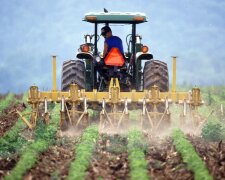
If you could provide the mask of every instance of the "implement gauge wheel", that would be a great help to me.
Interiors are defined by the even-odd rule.
[[[78,85],[80,89],[85,89],[85,65],[83,61],[77,60],[70,60],[68,61],[64,61],[62,68],[62,72],[61,87],[62,91],[68,91],[71,83],[74,83]]]

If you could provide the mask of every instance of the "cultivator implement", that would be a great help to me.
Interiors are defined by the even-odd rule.
[[[53,55],[53,90],[48,92],[40,92],[37,86],[30,86],[28,101],[32,108],[32,112],[30,114],[30,121],[25,118],[20,112],[19,114],[30,129],[35,127],[37,119],[41,117],[39,108],[41,104],[44,106],[44,112],[42,115],[45,122],[48,123],[50,119],[50,114],[47,107],[49,102],[61,103],[61,126],[66,123],[78,127],[80,126],[85,127],[89,125],[88,108],[97,109],[101,108],[100,111],[100,129],[127,127],[129,118],[129,110],[137,109],[141,109],[142,111],[140,115],[140,124],[144,129],[157,130],[163,123],[167,122],[169,123],[170,116],[169,105],[172,103],[177,103],[183,105],[183,112],[182,116],[187,116],[187,106],[191,110],[194,117],[198,106],[202,105],[204,103],[201,99],[200,89],[196,87],[190,92],[176,92],[176,84],[174,80],[176,76],[175,68],[173,68],[173,80],[172,91],[166,92],[160,92],[159,87],[155,85],[149,89],[141,92],[134,90],[130,92],[121,92],[119,82],[117,78],[112,78],[109,85],[108,92],[99,92],[95,89],[91,92],[87,92],[83,89],[79,89],[78,84],[71,84],[69,91],[65,92],[59,91],[56,88],[56,57]],[[176,61],[175,56],[173,59],[173,64],[175,67]]]

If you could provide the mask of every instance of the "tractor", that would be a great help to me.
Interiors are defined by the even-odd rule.
[[[29,97],[28,101],[32,106],[31,118],[25,122],[31,128],[35,127],[38,114],[39,105],[43,103],[45,107],[44,120],[49,121],[47,106],[48,102],[61,102],[61,126],[72,124],[76,127],[80,126],[85,127],[90,123],[89,113],[89,109],[94,110],[99,112],[99,123],[100,129],[117,128],[115,129],[127,128],[129,123],[129,111],[139,109],[140,113],[138,118],[140,126],[145,129],[158,130],[164,126],[167,127],[170,123],[169,103],[180,103],[184,106],[183,115],[184,117],[187,111],[187,107],[195,111],[203,102],[201,99],[200,88],[194,87],[191,92],[177,92],[176,87],[176,56],[173,57],[172,90],[169,90],[169,85],[168,68],[166,63],[162,61],[153,59],[153,55],[149,51],[148,46],[142,44],[142,37],[137,34],[137,24],[146,23],[148,19],[144,13],[94,12],[85,14],[83,21],[90,23],[94,25],[94,33],[84,35],[84,43],[80,45],[75,60],[64,61],[62,66],[61,91],[57,90],[56,81],[56,56],[53,56],[53,87],[51,91],[44,92],[40,92],[37,86],[31,86],[29,92]],[[101,71],[96,70],[96,64],[103,61],[102,53],[98,49],[98,43],[101,38],[99,35],[99,26],[105,25],[112,26],[117,24],[131,27],[131,33],[126,36],[127,52],[123,53],[124,63],[122,66],[113,66],[103,65]],[[121,54],[116,54],[113,58],[118,58]]]
[[[84,35],[85,43],[81,44],[77,54],[77,60],[71,60],[63,62],[62,73],[62,86],[61,84],[62,91],[68,91],[71,83],[77,84],[80,89],[85,89],[85,91],[91,91],[96,88],[99,92],[108,91],[110,83],[111,79],[113,86],[118,79],[119,83],[120,91],[125,92],[129,92],[133,89],[137,92],[141,92],[145,89],[149,89],[157,86],[161,92],[167,92],[169,88],[168,71],[167,64],[159,60],[153,60],[153,55],[148,50],[148,46],[141,44],[142,37],[135,32],[138,24],[147,22],[147,17],[142,13],[105,13],[89,13],[84,16],[84,21],[94,24],[94,34],[88,34]],[[113,26],[114,24],[118,25],[119,24],[131,26],[131,33],[126,36],[127,51],[123,56],[125,62],[123,66],[109,66],[104,63],[100,74],[95,67],[98,62],[104,61],[98,49],[98,42],[100,38],[98,31],[99,25]],[[113,103],[108,106],[108,114],[111,113],[115,116],[115,112],[119,118],[118,110],[123,110],[123,105]],[[165,112],[165,103],[158,103],[161,105],[155,106],[154,111],[161,112]],[[119,58],[120,54],[115,54],[113,58]],[[133,104],[132,109],[135,109],[139,106]],[[109,122],[112,124],[116,124],[116,122]],[[169,120],[169,117],[163,119]],[[113,74],[109,72],[113,70]],[[153,111],[153,106],[151,108]]]

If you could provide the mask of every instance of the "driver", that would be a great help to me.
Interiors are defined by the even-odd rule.
[[[108,79],[109,81],[109,77],[113,76],[114,72],[117,68],[118,67],[108,66],[108,71],[103,69],[104,66],[106,65],[104,61],[108,54],[112,48],[118,48],[124,59],[124,53],[122,41],[119,37],[115,36],[112,35],[112,32],[110,27],[108,26],[103,26],[101,30],[101,34],[105,39],[104,43],[103,58],[101,61],[95,64],[95,71],[96,69],[103,78],[104,76],[104,79]],[[109,76],[107,76],[107,75],[109,72]],[[108,73],[106,73],[107,71]]]
[[[112,35],[112,32],[110,27],[109,26],[105,26],[103,27],[102,27],[101,31],[101,35],[105,38],[104,47],[103,54],[103,58],[105,58],[112,48],[118,48],[121,54],[123,55],[124,53],[122,41],[119,37],[115,36]]]

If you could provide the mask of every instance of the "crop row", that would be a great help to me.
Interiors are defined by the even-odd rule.
[[[18,118],[17,122],[15,124],[10,130],[5,133],[3,137],[0,138],[0,155],[3,156],[4,156],[10,153],[14,152],[19,149],[21,149],[21,147],[26,141],[26,140],[18,134],[26,127],[21,118]],[[29,106],[27,109],[23,111],[23,113],[27,113],[31,111],[31,109]],[[27,98],[27,94],[24,94],[22,101],[26,99]]]
[[[149,179],[147,169],[147,162],[145,159],[145,155],[143,150],[145,145],[143,142],[144,138],[142,133],[139,131],[134,129],[128,132],[128,158],[131,171],[130,173],[131,177],[131,179],[135,180],[138,179],[143,179],[141,180]]]
[[[42,124],[37,127],[35,134],[35,140],[31,144],[27,145],[24,151],[21,156],[19,161],[15,167],[8,176],[5,177],[5,179],[14,180],[18,179],[22,179],[24,173],[34,165],[38,158],[38,155],[49,148],[49,146],[53,144],[55,140],[55,136],[58,129],[59,123],[60,122],[59,113],[60,106],[56,105],[52,113],[52,119],[50,123],[48,125]]]
[[[6,98],[0,101],[0,112],[1,112],[6,108],[8,107],[11,102],[13,102],[14,98],[14,94],[10,93],[6,96]]]
[[[184,162],[187,163],[187,167],[194,173],[194,178],[197,180],[203,180],[201,179],[207,180],[211,180],[212,178],[209,173],[204,163],[200,157],[198,155],[195,150],[193,146],[186,138],[184,134],[181,130],[177,129],[175,129],[172,134],[173,142],[175,146],[177,151],[181,154]]]
[[[96,125],[92,125],[86,129],[85,130],[82,136],[80,143],[76,146],[75,151],[75,161],[72,162],[70,168],[69,172],[68,179],[74,179],[72,180],[80,179],[84,179],[84,178],[86,174],[86,170],[88,167],[93,153],[96,146],[96,142],[99,136],[99,133],[98,128]]]

